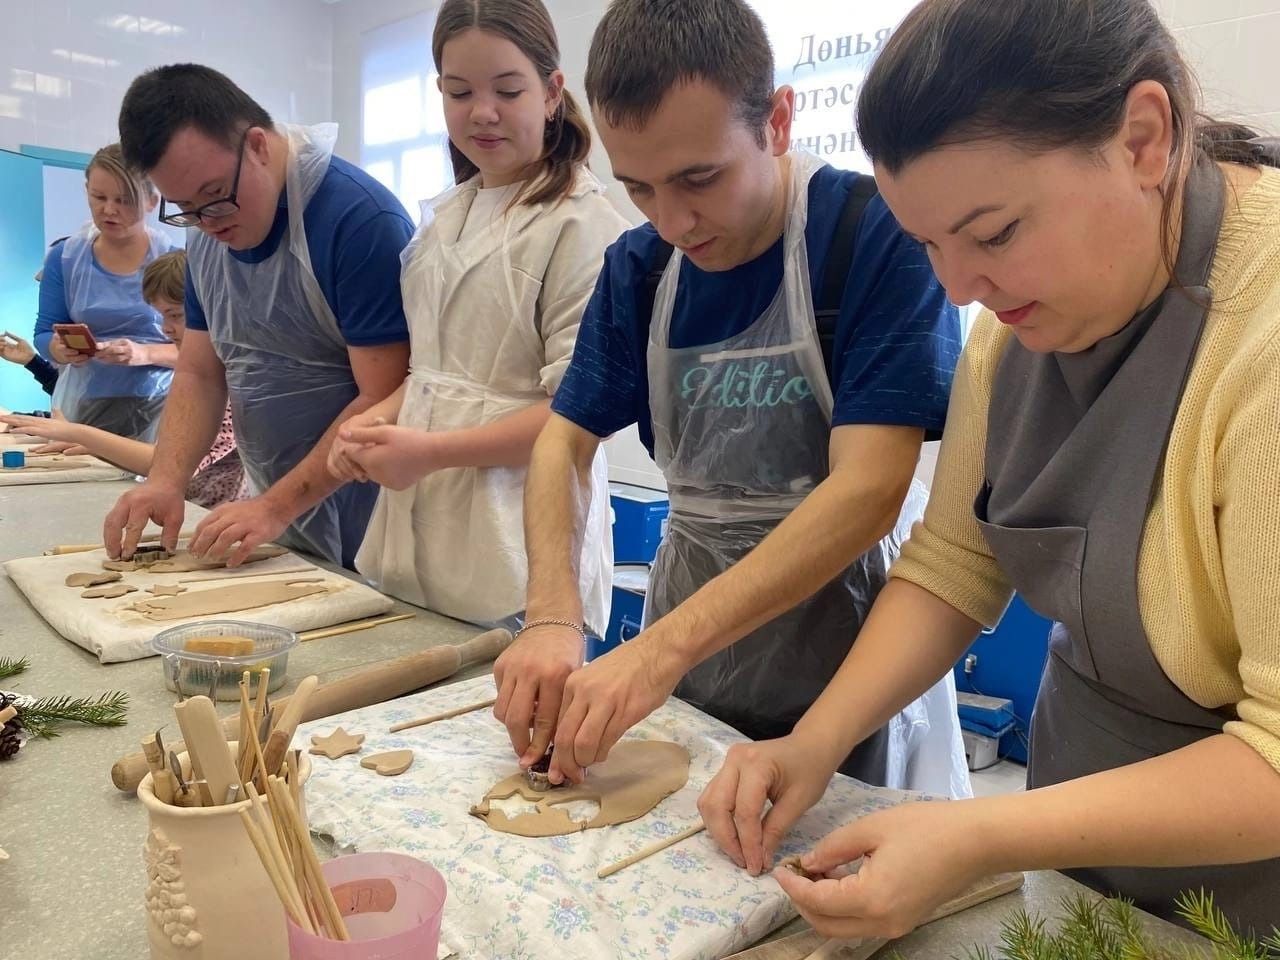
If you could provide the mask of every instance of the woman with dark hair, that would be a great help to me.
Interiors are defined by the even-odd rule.
[[[445,0],[438,14],[432,46],[458,185],[437,199],[403,257],[402,290],[412,341],[411,373],[396,394],[342,426],[330,456],[330,470],[341,479],[371,479],[384,487],[357,561],[357,568],[386,593],[460,619],[485,623],[505,620],[524,611],[527,567],[523,536],[523,484],[534,441],[550,414],[550,401],[573,354],[582,315],[607,248],[627,226],[586,167],[591,138],[584,118],[565,86],[551,17],[540,0]],[[602,454],[595,459],[591,523],[581,545],[579,581],[589,625],[598,633],[606,627],[612,566],[605,465]]]
[[[1168,30],[1145,0],[926,0],[908,16],[870,72],[859,102],[859,129],[883,195],[905,230],[922,242],[953,301],[984,304],[957,373],[932,499],[839,675],[787,739],[734,749],[700,802],[712,833],[730,853],[750,848],[758,864],[773,855],[760,827],[765,797],[774,801],[763,828],[773,844],[821,794],[839,757],[955,664],[982,625],[997,622],[1014,588],[1055,624],[1032,727],[1027,792],[975,800],[907,805],[862,819],[830,835],[801,863],[819,874],[864,857],[856,875],[810,880],[780,870],[779,881],[814,925],[831,936],[901,935],[974,878],[1003,870],[1068,869],[1082,882],[1172,920],[1180,891],[1206,889],[1235,924],[1262,931],[1278,920],[1280,858],[1280,572],[1275,504],[1280,502],[1280,179],[1270,145],[1246,128],[1212,122],[1198,112],[1195,83]]]

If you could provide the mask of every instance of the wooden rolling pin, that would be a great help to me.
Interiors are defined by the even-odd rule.
[[[512,634],[500,628],[479,635],[461,644],[440,646],[375,665],[343,678],[317,686],[298,722],[308,722],[399,697],[449,677],[465,666],[493,660],[512,643]],[[149,770],[144,753],[137,753],[118,760],[111,768],[111,781],[121,791],[134,792]],[[222,727],[228,739],[238,736],[239,712],[222,719]],[[277,711],[285,710],[290,697],[271,701]],[[170,749],[181,752],[183,744],[173,744]]]

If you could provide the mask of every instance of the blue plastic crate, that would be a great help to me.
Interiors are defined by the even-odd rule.
[[[589,638],[586,648],[586,659],[590,661],[636,636],[642,628],[645,596],[649,571],[649,564],[622,564],[615,567],[610,621],[604,639]]]
[[[664,533],[669,509],[669,500],[665,492],[621,483],[609,483],[610,501],[614,516],[613,529],[614,558],[616,563],[652,563]]]

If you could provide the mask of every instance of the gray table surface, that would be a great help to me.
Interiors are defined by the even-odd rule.
[[[11,857],[0,865],[0,956],[33,960],[135,960],[146,955],[143,848],[146,815],[137,800],[116,790],[109,778],[110,765],[121,755],[138,750],[141,737],[163,724],[173,725],[173,695],[164,688],[157,659],[101,666],[94,655],[57,636],[6,577],[0,583],[0,657],[29,657],[32,667],[20,677],[0,682],[0,687],[33,694],[95,695],[113,689],[130,694],[129,724],[115,730],[66,727],[60,739],[28,743],[15,760],[0,764],[0,845]],[[109,507],[131,482],[50,484],[0,488],[0,561],[36,555],[56,544],[94,542]],[[303,644],[290,656],[289,687],[312,672],[326,681],[366,665],[434,645],[464,641],[479,632],[472,626],[399,604],[395,612],[417,612],[416,619]],[[1018,907],[1053,914],[1060,898],[1083,889],[1058,873],[1029,874],[1023,891],[922,929],[895,945],[905,958],[949,958],[972,945],[998,946],[997,923]],[[1175,938],[1191,939],[1171,926],[1153,920],[1151,929]],[[489,665],[477,665],[455,676],[455,680],[487,672]],[[188,530],[203,511],[188,506]]]

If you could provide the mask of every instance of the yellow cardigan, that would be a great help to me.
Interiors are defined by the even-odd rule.
[[[1190,698],[1210,710],[1234,703],[1240,720],[1226,724],[1225,732],[1244,740],[1280,771],[1280,171],[1268,170],[1237,198],[1229,194],[1210,283],[1215,298],[1170,437],[1164,468],[1146,522],[1137,569],[1140,614],[1155,656],[1171,680]],[[992,556],[972,512],[982,478],[992,380],[1011,332],[985,310],[977,321],[958,366],[930,503],[890,575],[918,584],[973,619],[989,626],[998,621],[1011,595],[1010,583]]]

